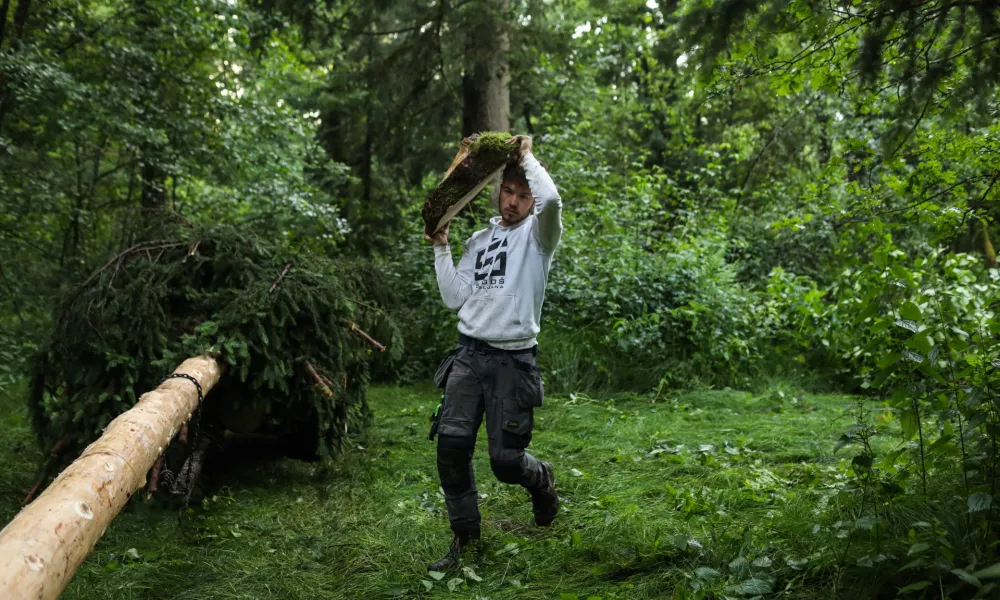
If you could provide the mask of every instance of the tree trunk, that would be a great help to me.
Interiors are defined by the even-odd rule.
[[[30,14],[31,0],[19,0],[18,4],[15,10],[14,21],[14,28],[13,32],[12,45],[16,45],[15,50],[18,47],[23,39],[26,25]]]
[[[145,484],[146,475],[175,434],[192,415],[197,406],[198,393],[192,382],[179,378],[165,380],[156,390],[144,394],[136,405],[110,423],[102,436],[92,444],[33,502],[18,514],[0,533],[0,596],[6,600],[46,600],[58,598],[79,566],[91,551],[109,524],[133,494]],[[218,381],[222,371],[219,363],[207,356],[186,359],[174,372],[187,374],[197,379],[206,394]]]
[[[19,0],[14,12],[13,29],[10,44],[11,49],[16,52],[20,49],[21,41],[23,37],[26,24],[30,14],[31,0]],[[0,130],[1,132],[5,117],[11,106],[14,100],[10,95],[5,77],[0,76]],[[3,5],[4,11],[4,22],[6,22],[6,14],[9,7],[9,1],[5,0]]]
[[[167,175],[166,171],[157,163],[158,154],[147,153],[145,161],[140,171],[141,185],[140,200],[143,224],[147,229],[153,227],[159,221],[163,219],[167,209],[166,179]]]
[[[3,0],[2,5],[0,8],[0,49],[3,43],[10,4],[10,0]]]
[[[990,238],[987,224],[985,220],[978,218],[973,220],[972,225],[974,249],[980,251],[984,256],[985,263],[988,268],[995,268],[997,264],[996,254]]]
[[[475,133],[490,131],[507,132],[510,128],[509,71],[507,60],[509,49],[508,27],[504,19],[510,8],[510,0],[490,0],[490,8],[481,25],[473,28],[468,45],[473,63],[467,66],[462,83],[464,100],[463,113],[463,138]]]
[[[462,79],[463,107],[462,137],[487,131],[508,132],[510,127],[509,70],[507,59],[510,45],[506,17],[510,9],[510,0],[490,0],[482,23],[473,28],[467,43],[471,63],[467,65]],[[488,203],[491,209],[497,209],[499,193],[499,176],[492,180]],[[469,206],[479,212],[475,205]]]

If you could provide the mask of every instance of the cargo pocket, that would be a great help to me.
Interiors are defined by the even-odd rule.
[[[532,356],[520,357],[514,354],[513,361],[515,376],[515,389],[518,403],[524,408],[542,407],[544,393],[539,370]]]
[[[518,449],[528,447],[531,441],[533,425],[533,412],[531,408],[522,407],[519,401],[515,399],[503,399],[503,416],[501,427],[504,447]]]
[[[455,349],[445,357],[438,367],[434,376],[434,381],[436,386],[441,389],[445,389],[448,377],[457,354],[459,350]]]

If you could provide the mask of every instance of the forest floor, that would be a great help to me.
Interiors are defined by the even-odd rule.
[[[878,568],[857,567],[876,551],[870,539],[838,529],[855,517],[837,492],[850,480],[850,449],[833,454],[835,439],[853,422],[854,398],[774,393],[758,396],[736,391],[695,391],[667,398],[551,396],[536,414],[536,434],[530,451],[555,465],[564,510],[550,529],[533,525],[528,496],[523,490],[498,483],[490,472],[484,434],[480,436],[475,461],[483,514],[484,548],[453,573],[428,575],[425,565],[444,554],[450,540],[435,464],[435,445],[427,440],[428,416],[440,396],[433,387],[373,387],[369,396],[377,424],[340,459],[329,464],[246,457],[213,475],[204,499],[179,520],[177,512],[135,499],[110,527],[62,596],[68,599],[272,599],[369,598],[645,598],[734,597],[835,598],[876,584]],[[32,482],[40,454],[33,441],[20,393],[10,393],[0,403],[0,518],[9,521]]]

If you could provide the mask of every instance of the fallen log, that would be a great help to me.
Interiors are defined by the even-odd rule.
[[[135,492],[144,486],[147,473],[179,430],[192,416],[198,405],[199,391],[192,381],[180,378],[168,378],[154,390],[143,395],[134,407],[121,414],[110,423],[101,437],[84,450],[80,457],[64,470],[40,496],[20,512],[0,533],[0,598],[7,600],[45,600],[58,598],[86,556],[91,552],[108,525]],[[191,376],[200,384],[202,393],[207,393],[219,380],[221,368],[217,361],[206,356],[186,359],[173,373]]]

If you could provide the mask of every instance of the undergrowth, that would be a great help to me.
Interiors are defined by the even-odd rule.
[[[925,497],[906,494],[883,507],[884,530],[878,535],[858,524],[863,517],[849,450],[833,451],[838,435],[855,420],[856,400],[847,397],[800,395],[777,388],[759,395],[733,391],[704,391],[657,397],[572,395],[548,398],[538,413],[532,453],[555,464],[564,509],[551,529],[531,525],[530,502],[522,489],[501,485],[491,476],[482,435],[475,459],[484,518],[485,549],[466,558],[462,569],[439,578],[424,566],[444,553],[450,538],[435,469],[434,444],[426,440],[427,417],[439,395],[431,387],[377,387],[369,390],[377,424],[338,461],[315,464],[242,455],[217,465],[204,501],[178,522],[176,513],[134,500],[115,521],[69,585],[64,599],[409,598],[735,598],[780,595],[787,598],[892,598],[907,582],[890,578],[912,549],[908,531],[924,540],[958,526],[945,489],[931,489]],[[15,514],[37,458],[24,410],[11,398],[2,404],[2,518],[7,521]],[[894,448],[887,438],[870,442],[876,456]]]

